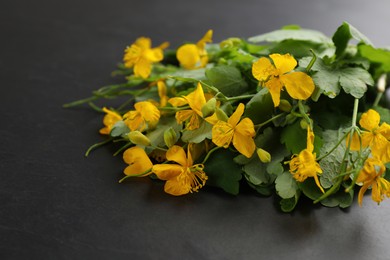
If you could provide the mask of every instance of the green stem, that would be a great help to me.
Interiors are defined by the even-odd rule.
[[[111,136],[110,138],[102,142],[97,143],[89,147],[85,154],[85,155],[87,158],[92,150],[93,152],[93,150],[102,146],[112,141],[113,139]]]
[[[121,183],[125,180],[132,177],[141,177],[146,175],[150,173],[151,173],[151,169],[148,170],[140,174],[132,175],[127,175],[121,179],[120,178],[119,183]]]
[[[217,150],[223,147],[219,147],[217,146],[215,147],[209,151],[201,164],[202,164],[204,165],[209,158],[212,153]]]
[[[319,198],[313,202],[317,203],[331,195],[336,191],[338,190],[342,182],[344,177],[343,176],[348,166],[348,162],[347,158],[349,154],[353,135],[356,129],[356,124],[358,109],[359,100],[355,98],[352,120],[352,125],[349,134],[349,140],[340,167],[338,178],[336,183]]]
[[[233,97],[226,97],[226,101],[232,101],[245,99],[249,99],[255,96],[255,94],[250,94],[252,95],[245,95]]]
[[[116,156],[127,148],[133,144],[130,142],[124,145],[113,154],[113,156]]]
[[[312,59],[311,60],[306,68],[306,72],[309,72],[316,61],[317,57],[313,50],[311,48],[310,51],[313,55]]]
[[[264,126],[265,125],[266,125],[274,120],[275,120],[285,115],[285,113],[280,113],[282,114],[279,114],[269,119],[262,123],[255,125],[256,128],[260,128]]]
[[[383,92],[378,92],[375,100],[373,104],[373,107],[378,106],[379,103],[383,95]]]
[[[92,102],[88,102],[88,105],[93,109],[98,112],[103,113],[105,112],[101,109],[101,108],[97,106]]]
[[[349,132],[348,130],[344,135],[333,148],[324,155],[318,158],[317,161],[319,161],[323,159],[332,153],[345,139],[348,136]]]
[[[178,111],[188,109],[191,107],[189,106],[183,106],[181,107],[160,107],[157,109],[162,110],[171,110]]]
[[[309,125],[311,130],[312,129],[313,129],[312,121],[311,121],[309,117],[306,113],[305,109],[303,105],[302,100],[299,100],[298,103],[298,105],[300,113]]]
[[[64,108],[67,108],[76,106],[86,103],[93,101],[98,99],[98,97],[94,96],[87,98],[71,102],[63,105]]]

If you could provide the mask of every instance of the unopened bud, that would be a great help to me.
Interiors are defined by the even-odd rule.
[[[271,157],[270,153],[261,148],[257,148],[257,154],[261,162],[265,163],[269,163],[271,161]]]
[[[385,92],[387,80],[387,74],[382,74],[380,78],[378,80],[377,84],[377,88],[378,92],[382,93]]]
[[[139,145],[149,146],[151,143],[148,137],[147,137],[139,131],[132,131],[128,133],[128,137],[130,141],[134,144]]]
[[[240,38],[236,38],[232,37],[234,38],[229,38],[221,42],[220,45],[221,48],[229,48],[237,46],[241,44],[242,40]]]
[[[228,118],[228,117],[225,112],[221,109],[217,107],[215,110],[215,112],[217,116],[218,119],[222,121],[227,122]]]
[[[177,135],[175,131],[171,126],[170,128],[165,131],[164,134],[164,141],[167,147],[169,148],[173,146],[176,143],[177,139]]]
[[[290,112],[292,108],[292,105],[289,103],[290,102],[284,99],[282,99],[280,100],[279,109],[285,112]]]
[[[301,128],[306,130],[308,128],[309,124],[305,119],[301,119],[300,122],[300,126]]]
[[[215,112],[216,106],[216,102],[217,102],[215,98],[214,97],[207,101],[205,105],[202,106],[201,110],[203,117],[204,118],[208,117],[214,114]]]

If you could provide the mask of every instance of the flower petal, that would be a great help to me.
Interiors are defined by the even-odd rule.
[[[195,69],[198,64],[200,60],[200,57],[198,47],[194,44],[186,44],[178,48],[176,55],[179,62],[185,69]]]
[[[174,178],[169,180],[165,183],[164,190],[165,192],[172,195],[177,196],[188,194],[190,192],[191,188],[190,184],[184,184],[184,182],[178,180],[178,178]]]
[[[157,164],[153,166],[152,171],[152,172],[156,174],[159,179],[164,180],[169,180],[175,178],[183,172],[183,167],[179,165],[175,164]]]
[[[271,54],[270,57],[272,59],[275,66],[280,72],[280,74],[284,74],[291,71],[297,66],[297,62],[294,58],[294,57],[289,54],[283,54],[285,55],[277,54]]]
[[[179,146],[175,145],[174,145],[167,151],[166,156],[168,160],[173,161],[181,165],[182,166],[187,166],[187,157],[185,152],[183,148]]]
[[[282,89],[282,84],[278,78],[272,78],[266,82],[265,85],[268,88],[275,107],[279,106],[280,100],[280,93]]]
[[[211,43],[212,41],[213,30],[208,30],[204,36],[197,42],[197,45],[199,49],[204,49],[206,45],[206,43]]]
[[[141,37],[137,39],[136,40],[134,44],[139,47],[143,49],[150,49],[151,47],[151,39],[146,37]]]
[[[274,66],[273,66],[268,58],[263,57],[253,63],[252,68],[252,73],[255,78],[260,81],[265,81],[271,76],[277,75],[277,72]]]
[[[150,123],[151,124],[156,124],[159,120],[160,116],[160,112],[158,108],[155,105],[150,102],[146,101],[140,101],[142,102],[137,102],[134,106],[137,111],[139,111],[139,112],[146,122]]]
[[[176,112],[175,118],[176,118],[178,124],[181,124],[182,123],[191,117],[195,112],[191,110],[183,110]]]
[[[388,140],[390,140],[390,125],[386,123],[382,123],[380,127],[376,130],[376,132],[382,135]]]
[[[233,138],[233,146],[242,154],[248,158],[250,158],[253,154],[256,148],[256,146],[253,138],[249,136],[241,134],[242,133],[236,132],[235,131]]]
[[[134,69],[134,74],[135,76],[139,76],[145,79],[150,75],[152,67],[151,63],[148,59],[144,58],[140,58],[136,64],[135,62]]]
[[[369,109],[367,112],[363,113],[359,122],[359,123],[361,126],[362,127],[369,131],[372,131],[379,126],[380,118],[380,117],[379,113],[372,109]]]
[[[312,78],[305,73],[303,72],[292,72],[292,73],[281,75],[280,78],[281,81],[285,87],[288,93],[292,98],[300,100],[305,100],[309,98],[313,92],[315,88],[314,82],[313,82]]]
[[[212,131],[212,142],[218,146],[221,147],[228,148],[232,140],[234,133],[234,131],[231,125],[223,121],[219,121],[213,126]]]
[[[173,97],[174,98],[170,98],[168,101],[172,106],[176,107],[183,106],[189,103],[187,101],[184,97]]]
[[[235,128],[239,121],[240,121],[241,117],[244,112],[244,108],[245,108],[244,104],[240,103],[233,114],[230,117],[227,122],[228,123],[234,128]]]
[[[132,175],[141,174],[148,171],[149,170],[153,167],[153,165],[146,153],[142,148],[136,146],[130,148],[125,151],[123,155],[123,159],[129,166],[125,168],[124,173],[127,175]]]
[[[206,101],[203,89],[200,83],[198,83],[196,89],[185,97],[185,98],[187,101],[192,110],[193,110],[200,116],[202,116],[202,112],[201,111],[202,107],[206,104]]]
[[[309,125],[307,128],[307,150],[312,153],[314,149],[314,144],[313,146],[314,140],[314,134],[311,129]]]

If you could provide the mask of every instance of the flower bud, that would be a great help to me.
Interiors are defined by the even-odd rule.
[[[380,78],[378,80],[377,84],[377,88],[378,92],[382,93],[385,92],[387,80],[387,74],[382,74]]]
[[[308,124],[306,120],[305,119],[301,119],[300,122],[300,127],[303,129],[307,129]]]
[[[214,97],[207,101],[205,105],[202,106],[201,111],[204,118],[208,117],[214,114],[215,113],[216,105],[216,100]]]
[[[292,108],[292,105],[289,103],[290,102],[284,99],[282,99],[280,100],[279,109],[285,112],[290,112]]]
[[[228,118],[228,117],[225,112],[221,109],[217,107],[215,110],[215,112],[217,116],[218,119],[222,121],[227,122]]]
[[[149,146],[151,143],[148,137],[147,137],[139,131],[133,131],[129,132],[127,136],[128,136],[129,140],[134,144],[139,145]]]
[[[231,37],[233,38],[229,38],[221,42],[220,45],[221,48],[229,48],[237,46],[241,44],[242,40],[239,38]]]
[[[261,148],[257,148],[257,154],[261,162],[265,163],[269,163],[271,161],[271,157],[270,153],[269,153],[263,149]]]
[[[176,143],[177,139],[177,135],[175,131],[171,126],[170,128],[165,131],[164,134],[164,141],[167,147],[169,148],[173,146]]]

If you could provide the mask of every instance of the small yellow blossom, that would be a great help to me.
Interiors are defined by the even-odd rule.
[[[146,101],[137,102],[134,106],[135,110],[132,110],[123,115],[124,121],[131,131],[137,130],[141,132],[145,130],[147,126],[151,127],[155,126],[158,122],[160,117],[160,112],[156,106],[150,102]]]
[[[254,125],[250,118],[245,118],[240,121],[242,115],[244,111],[244,106],[241,102],[236,110],[226,122],[222,121],[218,121],[212,128],[212,139],[213,143],[220,147],[228,148],[231,142],[233,142],[233,146],[242,154],[250,159],[256,148],[255,143],[253,139],[256,133],[254,129]]]
[[[206,97],[204,93],[203,89],[200,83],[198,83],[197,88],[192,92],[186,96],[182,97],[175,97],[168,100],[169,103],[176,107],[181,106],[188,104],[190,107],[190,109],[181,110],[176,113],[176,119],[179,125],[187,120],[186,129],[189,130],[193,130],[198,129],[203,119],[202,108],[206,103]],[[205,119],[208,123],[216,123],[217,119],[215,115],[212,116]]]
[[[123,160],[130,165],[125,168],[124,173],[129,176],[134,175],[140,175],[144,176],[150,174],[152,169],[153,165],[145,151],[141,148],[137,146],[135,146],[126,150],[123,154]],[[147,172],[150,171],[149,173]]]
[[[164,81],[160,80],[157,83],[158,94],[160,99],[159,107],[165,107],[167,104],[168,100],[167,91],[167,87]]]
[[[312,78],[303,72],[291,72],[297,65],[297,61],[289,54],[282,55],[280,54],[272,54],[268,56],[273,60],[273,65],[268,58],[263,57],[256,61],[252,66],[252,73],[255,78],[263,83],[265,87],[269,89],[273,102],[275,107],[279,106],[280,100],[280,96],[283,86],[285,87],[288,93],[292,98],[300,100],[305,100],[310,97],[314,90],[315,86]]]
[[[182,195],[189,193],[196,192],[206,184],[207,176],[203,170],[204,166],[203,164],[197,164],[193,165],[193,161],[191,153],[191,149],[192,145],[189,143],[187,155],[182,147],[175,145],[173,146],[167,151],[166,156],[167,160],[172,161],[178,164],[157,164],[153,166],[152,171],[156,174],[158,178],[162,180],[166,180],[164,188],[165,192],[169,194],[177,196]]]
[[[133,44],[125,49],[125,53],[123,59],[125,67],[134,69],[134,75],[139,76],[143,78],[148,78],[151,72],[152,68],[152,64],[161,61],[163,58],[163,49],[167,48],[169,44],[166,42],[155,48],[151,48],[151,38],[141,37],[136,40]]]
[[[205,50],[206,43],[212,42],[212,35],[213,31],[209,30],[202,38],[202,39],[197,42],[197,44],[185,44],[178,48],[177,53],[177,58],[180,64],[186,69],[193,69],[198,68],[205,67],[208,61],[208,57],[206,49]]]
[[[367,159],[364,164],[363,168],[360,172],[357,179],[357,183],[362,183],[363,185],[360,190],[358,196],[358,201],[360,206],[362,205],[363,195],[371,185],[372,189],[371,194],[373,201],[379,203],[383,200],[385,196],[390,197],[390,182],[382,177],[386,169],[382,161],[376,158],[371,157]]]
[[[390,127],[387,123],[383,123],[379,126],[380,121],[380,117],[379,113],[372,109],[369,109],[367,112],[363,113],[359,122],[360,126],[366,130],[362,132],[361,139],[361,143],[357,133],[355,133],[352,139],[350,149],[354,151],[360,150],[360,143],[363,148],[370,147],[372,155],[380,159],[385,163],[390,162]]]
[[[106,114],[103,119],[103,124],[106,126],[103,128],[101,128],[99,132],[102,134],[109,135],[115,123],[122,120],[122,116],[115,112],[110,110],[105,107],[104,106],[103,110]]]
[[[297,181],[301,182],[305,181],[309,177],[313,177],[317,186],[318,186],[320,190],[324,193],[324,191],[319,181],[317,174],[321,174],[322,170],[319,164],[316,160],[316,155],[317,154],[313,153],[314,147],[313,143],[314,141],[314,134],[308,126],[307,131],[307,148],[301,151],[298,155],[294,155],[290,163],[290,172]]]

